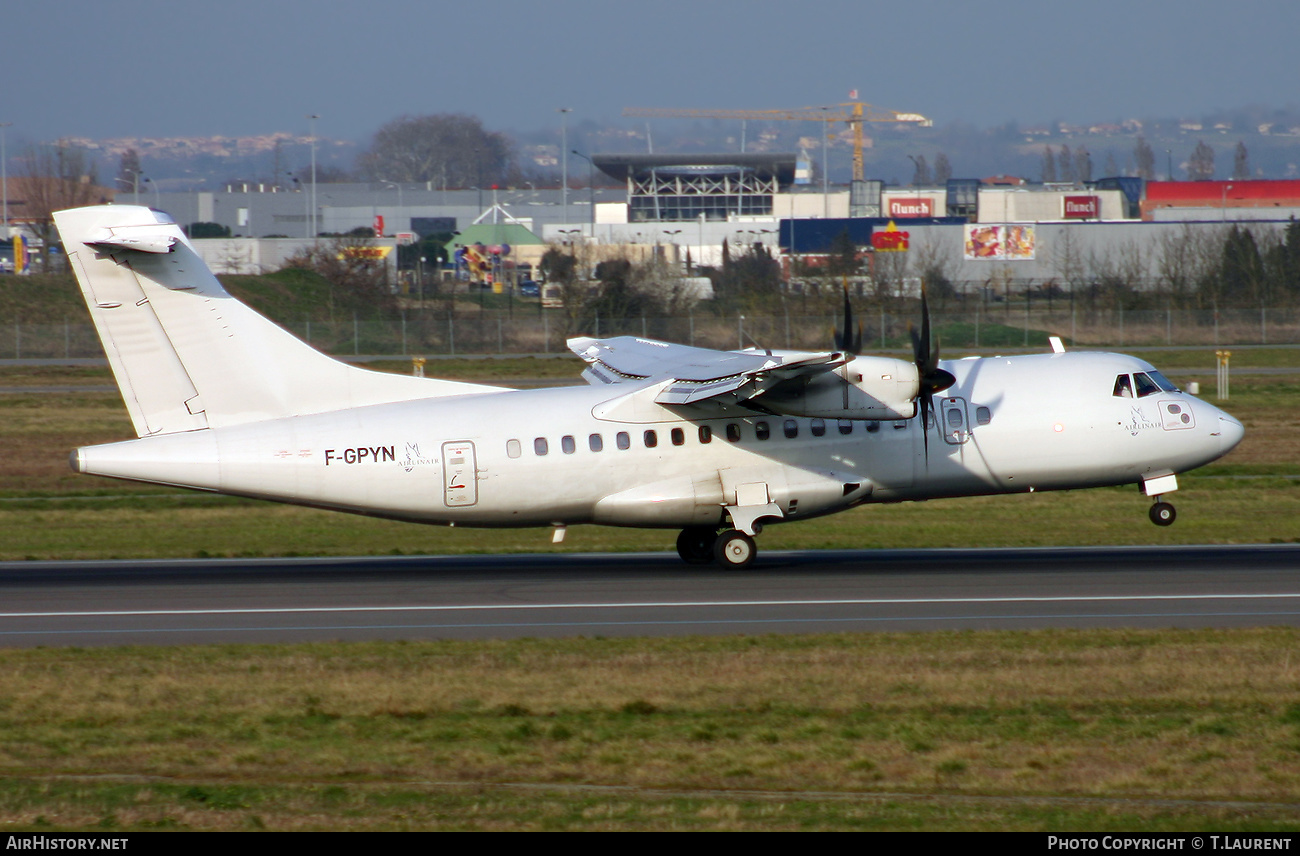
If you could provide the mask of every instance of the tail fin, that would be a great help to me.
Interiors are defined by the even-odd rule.
[[[494,387],[373,372],[347,365],[318,352],[229,295],[202,262],[177,225],[165,214],[137,206],[99,206],[56,212],[55,221],[138,436],[175,433],[381,403],[497,391]]]

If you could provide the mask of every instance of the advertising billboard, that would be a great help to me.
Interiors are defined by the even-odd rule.
[[[1007,225],[968,224],[964,229],[964,259],[969,260],[987,260],[1008,261],[1031,260],[1035,258],[1035,226],[1020,224]]]

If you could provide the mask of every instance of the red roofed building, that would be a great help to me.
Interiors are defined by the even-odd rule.
[[[1233,181],[1196,181],[1174,182],[1148,181],[1145,187],[1145,197],[1141,204],[1142,220],[1152,220],[1155,209],[1173,208],[1300,208],[1300,180],[1237,180]]]

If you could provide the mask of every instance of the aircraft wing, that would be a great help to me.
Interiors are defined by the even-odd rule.
[[[671,380],[654,399],[658,404],[677,405],[691,404],[731,393],[738,402],[757,397],[779,384],[797,378],[829,372],[847,363],[850,358],[843,353],[787,354],[753,351],[721,351],[673,344],[635,337],[618,337],[602,340],[583,337],[568,340],[569,348],[589,364],[582,377],[592,384],[638,383]]]

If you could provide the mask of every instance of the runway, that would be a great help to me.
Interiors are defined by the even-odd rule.
[[[744,573],[686,566],[671,554],[581,554],[303,559],[0,563],[0,647],[279,642],[347,639],[469,639],[531,637],[909,631],[995,628],[1300,626],[1300,545],[946,550],[881,550],[766,553]]]

